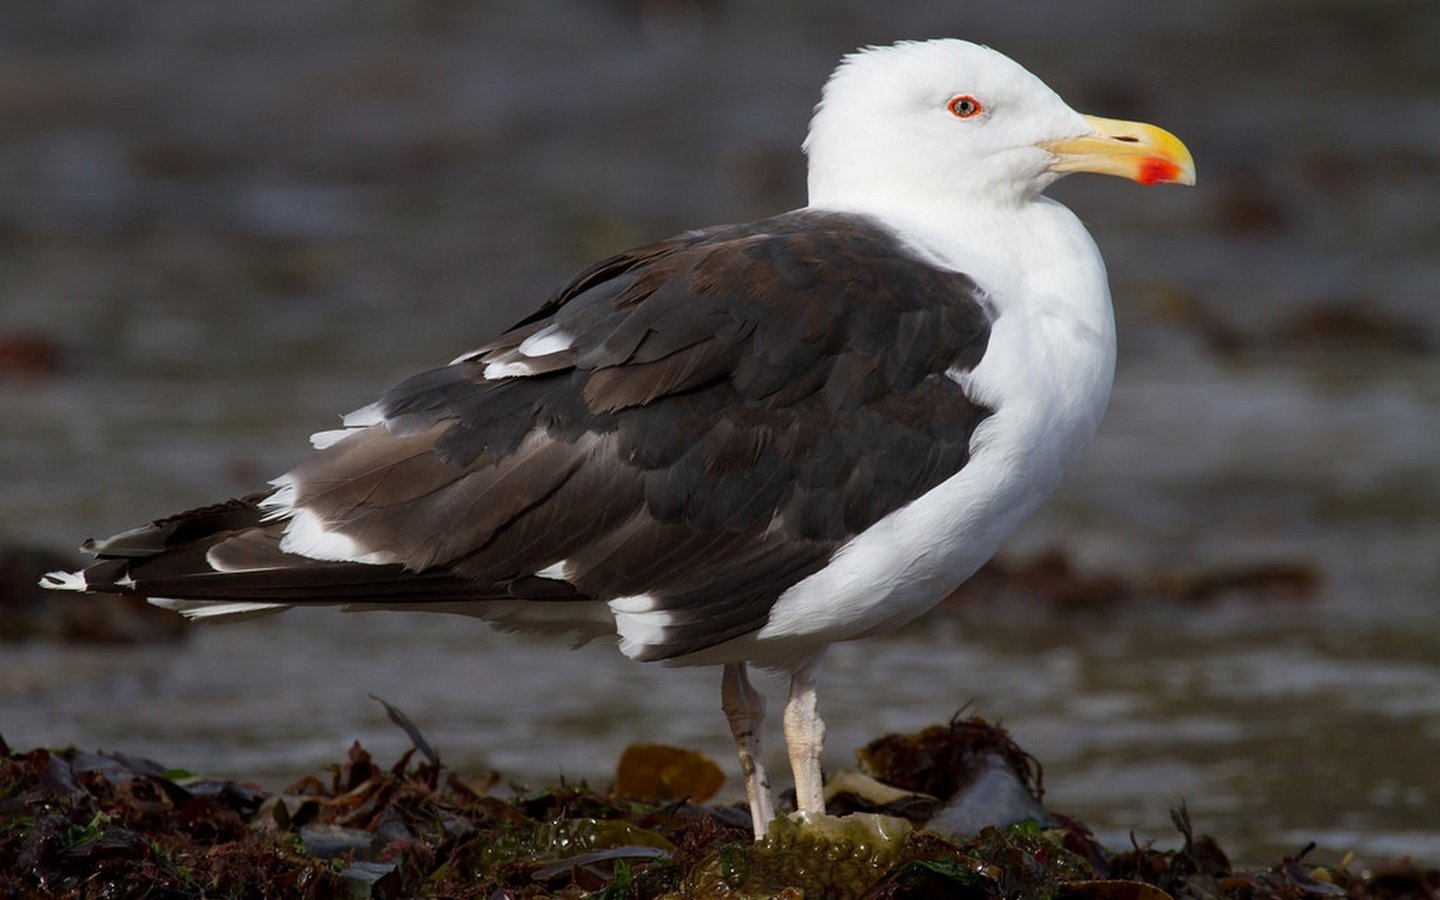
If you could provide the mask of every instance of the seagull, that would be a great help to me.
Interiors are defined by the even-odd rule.
[[[259,492],[164,518],[82,548],[99,559],[81,572],[50,572],[41,583],[56,589],[141,596],[197,619],[249,617],[307,604],[474,615],[503,630],[613,639],[631,660],[721,666],[721,704],[735,741],[757,840],[777,814],[759,744],[766,705],[748,677],[752,665],[790,677],[782,721],[801,817],[824,814],[817,684],[828,645],[889,631],[928,611],[976,571],[1076,465],[1106,409],[1115,363],[1115,328],[1104,262],[1081,221],[1042,192],[1066,173],[1097,172],[1145,183],[1195,183],[1191,154],[1177,138],[1156,126],[1080,115],[1029,71],[995,50],[954,38],[864,48],[845,56],[826,84],[802,148],[808,159],[808,205],[769,218],[696,230],[620,253],[584,269],[517,325],[444,365],[408,379],[312,439],[315,451]]]

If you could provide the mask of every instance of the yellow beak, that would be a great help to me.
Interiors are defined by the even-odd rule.
[[[1196,177],[1193,159],[1185,145],[1170,132],[1149,124],[1085,116],[1085,121],[1095,129],[1093,133],[1041,145],[1056,157],[1050,168],[1057,173],[1091,172],[1125,177],[1143,184],[1170,183],[1194,185]]]

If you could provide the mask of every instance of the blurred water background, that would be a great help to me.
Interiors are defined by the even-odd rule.
[[[951,34],[989,43],[1020,60],[1084,112],[1158,122],[1186,139],[1200,166],[1197,189],[1148,189],[1106,178],[1072,178],[1052,191],[1088,221],[1111,267],[1122,349],[1112,410],[1084,464],[1005,551],[1017,565],[1056,548],[1080,571],[1128,584],[1127,600],[1064,606],[1007,594],[956,605],[891,637],[834,648],[821,694],[833,769],[869,738],[946,719],[962,704],[1002,722],[1045,764],[1049,804],[1090,822],[1105,840],[1176,842],[1167,811],[1181,803],[1238,858],[1263,863],[1316,839],[1323,855],[1440,857],[1440,23],[1433,0],[1210,0],[1182,5],[1116,0],[1082,4],[727,0],[351,0],[260,0],[238,5],[166,0],[57,0],[0,6],[0,539],[64,548],[184,508],[253,489],[304,454],[307,436],[411,372],[445,361],[527,312],[573,271],[600,255],[697,225],[763,216],[803,203],[802,137],[809,110],[838,55],[860,44]],[[573,653],[452,618],[320,611],[195,631],[184,644],[133,648],[0,644],[0,733],[15,747],[65,744],[120,750],[208,774],[282,782],[338,758],[355,737],[385,760],[407,745],[369,693],[405,709],[462,772],[494,767],[513,780],[605,779],[625,744],[653,739],[705,749],[736,775],[718,703],[718,671],[637,666],[599,644]],[[1208,592],[1166,590],[1163,585],[1240,572]],[[1298,572],[1277,591],[1243,573]]]

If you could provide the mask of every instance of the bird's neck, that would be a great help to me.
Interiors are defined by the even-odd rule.
[[[1090,235],[1066,206],[1039,196],[1009,208],[875,203],[819,207],[869,215],[886,225],[935,264],[968,274],[985,292],[997,315],[991,342],[1009,342],[1010,351],[995,353],[997,367],[1013,364],[1028,371],[1045,360],[1048,376],[1037,379],[1020,372],[1000,376],[1012,400],[1032,387],[1047,394],[1035,401],[1041,406],[1058,402],[1055,422],[1071,436],[1059,443],[1069,449],[1053,468],[1056,474],[1068,470],[1094,431],[1106,405],[1115,364],[1115,324],[1104,263]]]
[[[1070,314],[1094,322],[1097,328],[1113,328],[1105,267],[1094,242],[1077,218],[1064,206],[1043,196],[984,202],[958,200],[943,194],[905,196],[889,191],[882,195],[812,194],[810,208],[864,214],[880,221],[936,264],[967,274],[991,295],[1017,303],[1050,303],[1059,301],[1078,305]]]

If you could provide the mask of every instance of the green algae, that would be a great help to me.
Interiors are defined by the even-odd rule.
[[[915,828],[906,820],[870,814],[856,814],[844,817],[778,818],[763,841],[726,846],[698,866],[687,881],[687,896],[703,897],[768,898],[787,888],[799,888],[807,896],[818,895],[840,897],[860,896],[904,858],[907,842]]]

